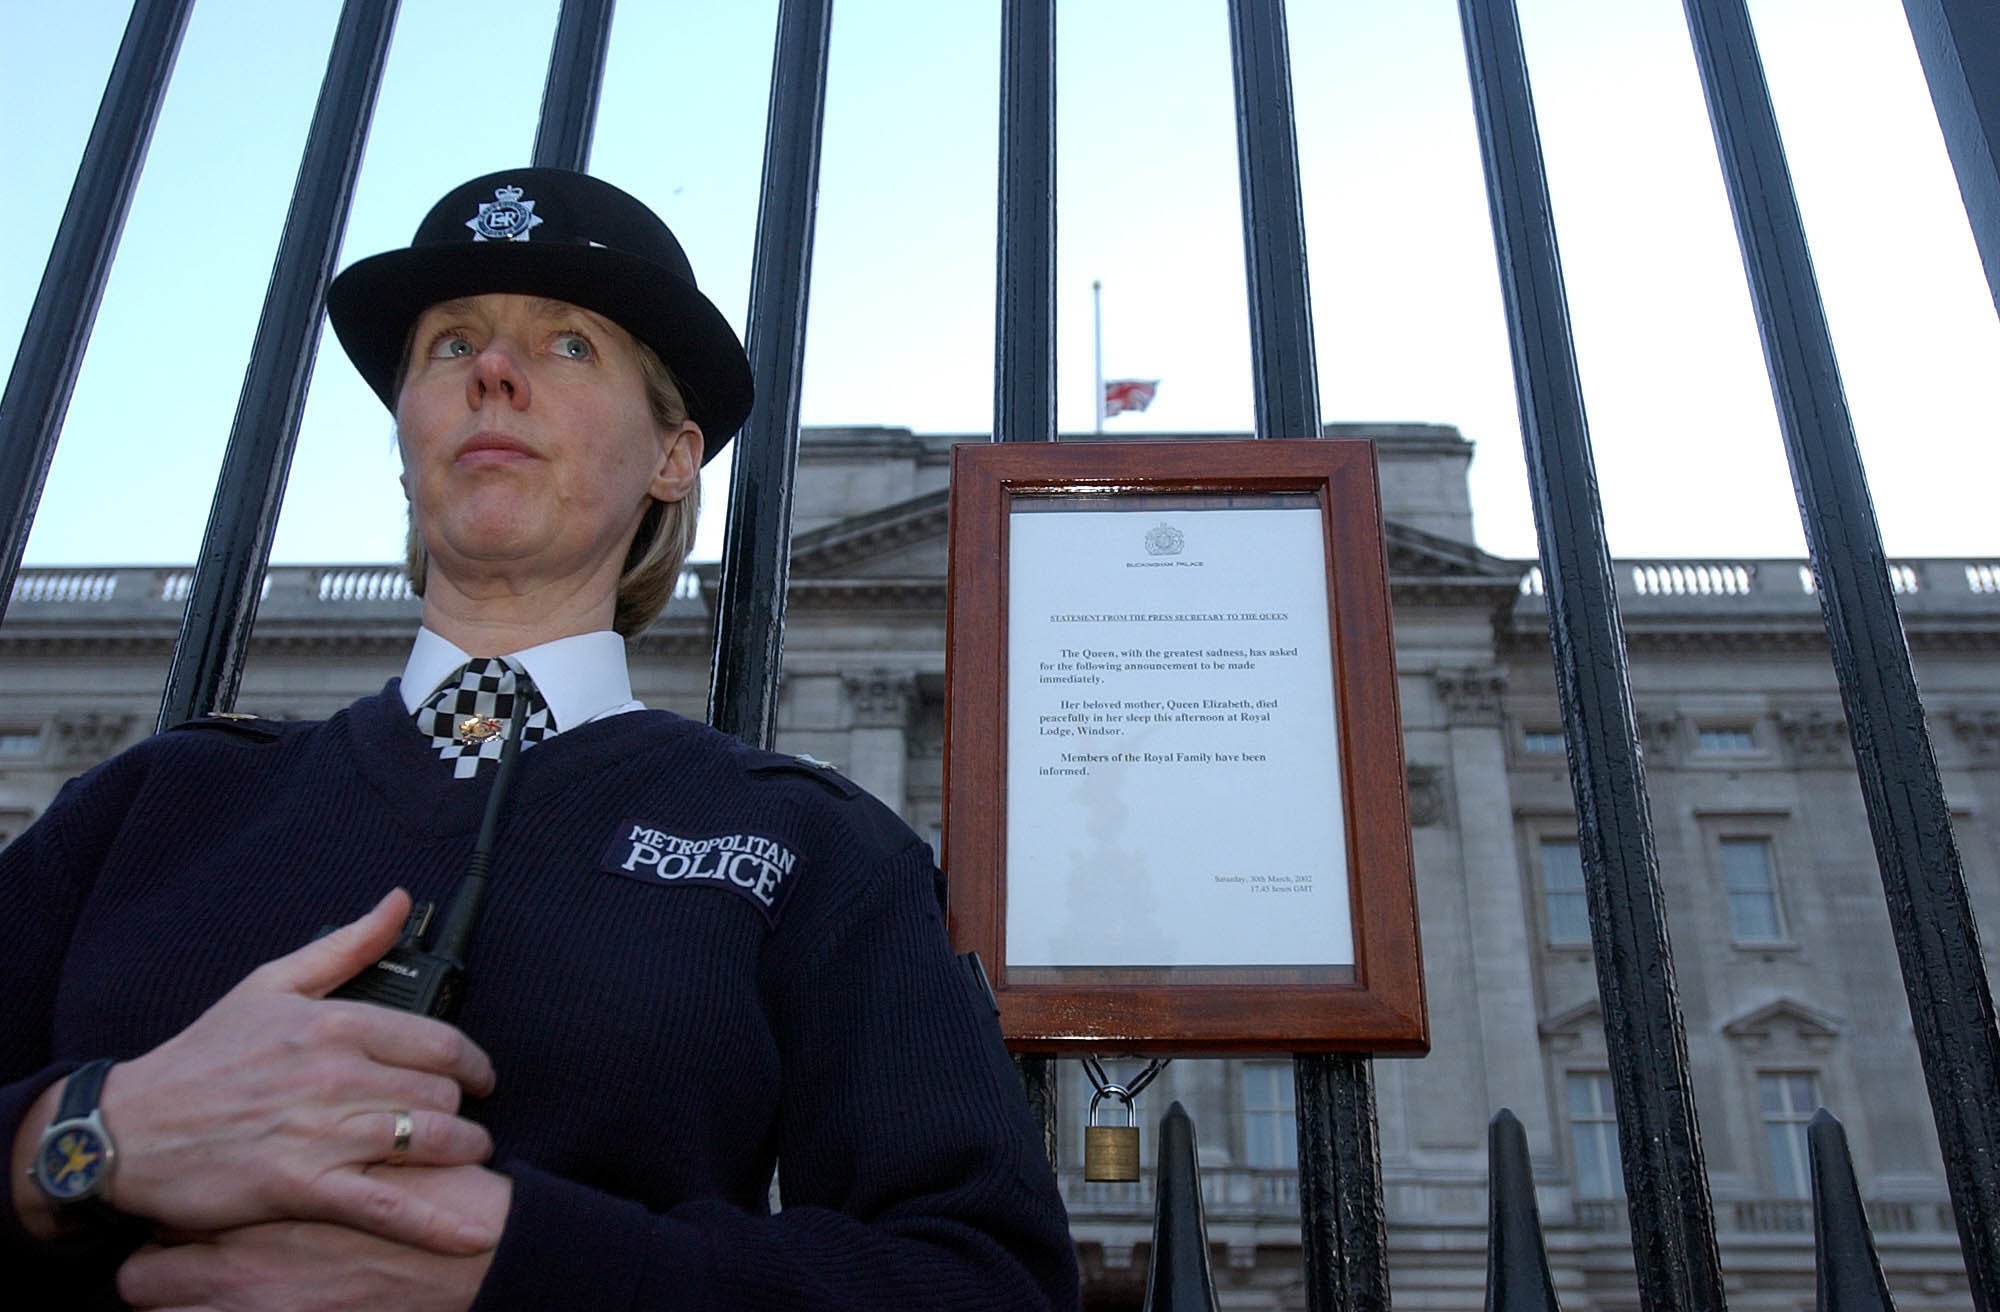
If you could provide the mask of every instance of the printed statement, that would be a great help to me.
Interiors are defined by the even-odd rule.
[[[1013,515],[1009,610],[1008,959],[1010,965],[1351,965],[1345,850],[1330,640],[1318,511],[1233,509],[1150,515],[1091,511]],[[1138,571],[1164,543],[1181,569]]]

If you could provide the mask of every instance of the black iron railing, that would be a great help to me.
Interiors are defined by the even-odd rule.
[[[1643,1308],[1722,1309],[1724,1294],[1624,651],[1621,606],[1690,596],[1816,599],[1834,658],[1976,1308],[2000,1312],[2000,1033],[1897,608],[1923,597],[1931,575],[1889,563],[1883,553],[1743,0],[1684,0],[1755,304],[1812,558],[1810,579],[1789,581],[1756,562],[1681,563],[1625,574],[1612,566],[1606,544],[1525,60],[1512,0],[1459,2],[1504,290],[1542,560],[1525,587],[1546,600],[1576,805],[1628,1202],[1593,1219],[1630,1221]],[[267,578],[265,567],[331,271],[395,15],[395,0],[347,0],[331,55],[199,562],[148,600],[184,611],[161,724],[231,702]],[[748,334],[759,399],[736,453],[711,686],[713,722],[760,745],[773,736],[832,0],[783,0],[779,12]],[[15,575],[191,0],[137,0],[0,408],[0,604],[124,604],[125,574],[87,571]],[[1229,0],[1258,437],[1312,436],[1322,432],[1283,0]],[[1004,0],[994,437],[1012,442],[1055,439],[1055,2]],[[1387,1308],[1389,1277],[1372,1074],[1366,1058],[1314,1056],[1296,1061],[1300,1169],[1296,1188],[1310,1307]],[[1998,306],[2000,302],[2000,29],[1990,0],[1904,0]],[[611,27],[611,0],[564,0],[533,154],[537,162],[585,165]],[[1520,1286],[1507,1306],[1540,1306],[1547,1282],[1526,1250],[1538,1231],[1516,1124],[1495,1129],[1494,1280]],[[1844,1157],[1816,1127],[1814,1169],[1828,1173],[1817,1214],[1825,1280],[1860,1307],[1880,1280],[1854,1258],[1866,1215],[1834,1177]],[[392,584],[360,575],[320,581],[319,603],[408,604]],[[1800,1230],[1806,1212],[1737,1201],[1725,1211],[1727,1229]],[[1044,1059],[1023,1066],[1053,1136],[1054,1082]],[[2000,591],[2000,566],[1964,562],[1966,592]]]

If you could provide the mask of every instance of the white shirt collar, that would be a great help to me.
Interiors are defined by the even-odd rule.
[[[598,631],[560,639],[507,654],[526,669],[550,707],[554,732],[558,733],[599,718],[645,708],[632,695],[624,640],[613,631]],[[443,681],[471,659],[470,655],[426,627],[419,628],[401,679],[401,694],[407,709],[414,714]]]

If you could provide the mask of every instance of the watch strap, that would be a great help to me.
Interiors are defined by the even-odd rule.
[[[110,1059],[96,1059],[79,1068],[69,1076],[55,1114],[55,1122],[86,1118],[97,1108],[108,1072],[115,1063]]]

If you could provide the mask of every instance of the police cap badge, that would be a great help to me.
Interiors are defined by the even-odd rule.
[[[681,381],[690,416],[704,431],[704,460],[713,457],[740,428],[751,408],[754,387],[744,349],[724,316],[698,289],[688,258],[668,227],[640,201],[599,178],[560,168],[520,168],[477,177],[449,191],[422,220],[409,247],[362,259],[340,274],[328,290],[328,309],[338,338],[360,374],[392,411],[407,336],[419,315],[438,302],[488,293],[517,293],[563,300],[601,314],[650,347]]]

